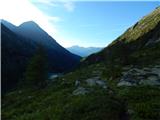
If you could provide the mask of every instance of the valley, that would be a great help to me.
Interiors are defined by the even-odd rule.
[[[2,111],[1,115],[3,120],[159,120],[160,116],[160,41],[160,7],[157,7],[154,11],[144,17],[128,29],[120,36],[103,49],[86,57],[82,58],[79,56],[71,53],[59,45],[55,40],[51,41],[52,38],[45,33],[34,23],[29,23],[29,28],[34,26],[35,38],[47,37],[48,42],[41,41],[37,41],[37,39],[32,40],[23,35],[19,36],[11,30],[9,30],[2,22],[2,62],[4,62],[4,68],[8,67],[9,71],[11,71],[10,62],[6,63],[6,60],[12,60],[20,55],[20,60],[22,56],[28,59],[28,55],[31,55],[28,50],[34,51],[38,43],[41,43],[47,52],[51,69],[49,72],[49,79],[46,77],[44,86],[34,86],[16,87],[12,90],[2,95]],[[22,36],[29,40],[35,41],[32,43],[24,41],[25,47],[28,45],[27,52],[17,53],[18,49],[11,45],[20,46],[16,40],[22,40]],[[11,47],[17,56],[12,58],[8,52]],[[10,40],[15,40],[15,42],[9,44]],[[16,63],[15,66],[23,67]],[[25,50],[22,45],[21,51]],[[31,34],[29,30],[26,35]],[[9,72],[3,74],[8,76]],[[23,23],[21,29],[25,27]],[[41,33],[37,33],[37,28]],[[4,47],[6,43],[10,45]],[[35,76],[31,73],[30,77]],[[8,39],[12,37],[16,39]],[[8,86],[8,81],[5,85]],[[2,65],[2,72],[3,70],[3,63]],[[13,79],[9,78],[9,81]],[[22,83],[21,79],[19,79]]]

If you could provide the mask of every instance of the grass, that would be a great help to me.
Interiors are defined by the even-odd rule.
[[[120,100],[111,94],[98,88],[93,92],[89,94],[76,96],[72,95],[72,88],[58,88],[58,86],[55,90],[54,85],[38,91],[31,90],[27,91],[25,90],[21,93],[20,94],[17,90],[3,97],[2,102],[2,119],[9,120],[32,120],[36,119],[41,120],[77,120],[75,119],[84,120],[104,120],[108,119],[113,120],[119,120],[122,115],[125,114],[125,111]]]
[[[159,94],[160,87],[146,86],[137,86],[139,87],[119,88],[117,91],[118,95],[126,101],[127,101],[129,111],[130,110],[132,110],[132,113],[130,114],[131,120],[159,120],[160,116],[160,92]]]
[[[92,77],[96,74],[92,74],[94,70],[100,71],[105,69],[103,64],[95,64],[82,69],[76,71],[65,75],[59,78],[55,81],[50,83],[46,88],[38,90],[29,89],[27,90],[19,90],[11,92],[2,97],[2,119],[7,120],[36,120],[34,119],[43,120],[102,120],[107,120],[105,119],[114,120],[122,120],[126,119],[137,120],[158,120],[160,116],[160,92],[159,94],[160,87],[143,86],[131,87],[116,87],[116,80],[109,80],[107,81],[110,89],[105,90],[101,88],[97,87],[93,88],[92,92],[85,95],[81,95],[75,96],[71,93],[76,89],[75,85],[75,80],[80,79],[78,80],[82,81],[89,77]],[[105,75],[102,77],[107,80]],[[127,111],[129,111],[129,116],[127,112]]]
[[[113,45],[118,41],[125,40],[125,42],[129,43],[129,42],[137,40],[138,38],[142,36],[146,33],[154,28],[155,28],[155,27],[160,21],[160,7],[157,8],[157,9],[148,15],[144,17],[138,22],[127,30],[126,31],[125,33],[121,35],[118,39],[111,44],[112,45]]]

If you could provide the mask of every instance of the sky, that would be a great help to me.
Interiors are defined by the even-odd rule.
[[[102,47],[106,46],[114,40],[120,35],[129,27],[133,25],[144,16],[148,14],[152,11],[158,6],[160,6],[160,0],[141,0],[141,2],[137,0],[128,1],[126,0],[120,1],[122,0],[111,0],[113,1],[105,0],[100,1],[96,0],[74,0],[70,1],[66,0],[1,0],[0,5],[0,19],[4,19],[18,26],[22,23],[30,20],[34,21],[60,44],[65,47],[69,47],[75,45],[86,47]]]

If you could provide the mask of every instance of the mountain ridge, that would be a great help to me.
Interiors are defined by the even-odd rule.
[[[89,56],[84,60],[82,64],[88,64],[103,61],[112,61],[117,59],[118,60],[119,58],[119,62],[124,60],[121,59],[120,61],[120,58],[124,58],[131,55],[134,52],[143,48],[144,47],[148,47],[144,45],[148,43],[147,42],[151,45],[152,42],[154,45],[154,40],[151,40],[154,38],[153,33],[152,31],[156,31],[156,33],[155,42],[157,37],[159,37],[159,33],[160,15],[160,7],[157,7],[153,12],[148,15],[144,17],[139,21],[135,24],[129,28],[120,36],[110,44],[101,51],[99,53],[93,54]],[[144,26],[144,27],[142,30],[141,27]],[[150,44],[149,42],[150,40]],[[124,55],[126,56],[123,56]]]
[[[2,79],[3,79],[2,83],[3,87],[2,86],[3,91],[7,91],[3,89],[8,89],[7,85],[8,86],[15,86],[14,82],[17,83],[23,76],[22,74],[24,73],[26,66],[29,60],[33,55],[40,44],[43,47],[46,52],[47,59],[49,64],[48,67],[50,72],[60,72],[58,73],[69,71],[79,64],[80,57],[71,53],[61,46],[50,36],[35,23],[31,22],[25,22],[25,27],[21,25],[20,24],[21,28],[19,31],[19,27],[17,27],[6,21],[7,22],[3,21],[1,22],[2,40],[2,68],[3,73],[2,75]],[[17,73],[13,74],[16,70],[17,68]],[[34,25],[33,29],[32,30],[32,25]],[[28,23],[30,24],[29,27],[28,26]],[[63,57],[64,58],[66,59],[64,61]],[[7,24],[6,26],[3,24]],[[26,30],[26,26],[29,28],[27,28]],[[7,28],[10,27],[11,25],[11,28]]]
[[[102,47],[83,47],[76,45],[69,47],[66,49],[73,53],[83,57],[86,57],[90,55],[91,54],[96,53],[103,49]]]

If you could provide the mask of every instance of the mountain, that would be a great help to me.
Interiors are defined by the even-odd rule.
[[[125,65],[134,64],[151,64],[153,63],[152,60],[157,61],[159,60],[160,52],[159,53],[160,37],[160,7],[157,7],[155,11],[144,17],[134,25],[128,29],[119,37],[115,40],[108,46],[98,53],[90,55],[84,60],[82,64],[93,64],[93,63],[105,61],[107,65],[108,64],[112,64],[110,63],[117,64],[121,64]]]
[[[52,48],[64,51],[66,52],[66,50],[64,50],[62,46],[61,46],[49,35],[42,29],[39,26],[39,25],[32,21],[27,21],[29,22],[25,22],[18,26],[17,30],[15,32],[20,35],[22,35],[22,36],[30,39],[34,41],[44,45],[50,48]],[[68,50],[67,52],[69,53]]]
[[[1,39],[2,57],[2,91],[4,91],[16,85],[17,83],[23,76],[24,70],[25,72],[26,65],[31,57],[35,52],[39,45],[40,45],[45,49],[48,60],[48,65],[50,73],[51,72],[57,72],[59,73],[68,71],[75,67],[79,63],[80,59],[80,57],[71,53],[61,46],[50,36],[35,23],[31,21],[27,22],[24,23],[17,27],[8,22],[3,20],[1,23],[2,41]]]
[[[159,120],[160,116],[160,52],[160,6],[150,14],[144,17],[133,26],[131,27],[123,34],[102,50],[83,59],[79,67],[73,71],[61,76],[52,78],[51,79],[45,89],[40,89],[36,90],[31,88],[27,89],[21,88],[2,96],[2,119],[9,120],[25,119],[30,120],[30,119],[51,120],[53,119],[58,120],[129,120]]]
[[[30,43],[24,38],[19,36],[13,32],[5,26],[2,23],[1,26],[1,36],[2,34],[1,43],[1,54],[2,62],[1,60],[2,67],[1,65],[2,75],[2,92],[3,92],[11,88],[17,84],[19,78],[22,77],[22,70],[23,72],[25,71],[25,67],[29,59],[33,54],[36,48],[36,44],[32,43]]]
[[[50,62],[51,63],[53,64],[52,68],[57,69],[58,69],[58,72],[62,72],[72,68],[74,66],[79,63],[80,57],[80,56],[70,53],[70,52],[60,45],[49,35],[34,22],[33,21],[29,21],[20,25],[16,31],[16,33],[24,37],[28,38],[37,43],[42,45],[48,52],[48,56],[52,58],[49,58]],[[65,61],[64,59],[65,57]],[[54,63],[53,61],[54,59]]]
[[[12,31],[15,31],[17,27],[17,26],[14,25],[7,21],[3,19],[0,19],[1,24],[3,24],[4,25]]]
[[[91,54],[96,53],[103,49],[104,48],[96,47],[82,47],[75,45],[76,46],[72,46],[67,48],[66,49],[72,53],[76,54],[82,57],[85,57],[90,55]]]

